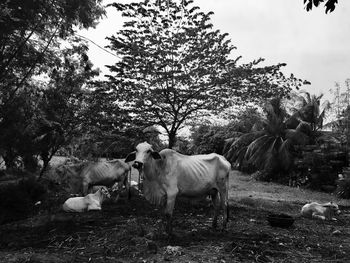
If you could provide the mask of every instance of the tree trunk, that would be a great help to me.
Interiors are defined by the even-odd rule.
[[[42,151],[41,156],[41,157],[43,161],[43,166],[40,172],[38,179],[39,180],[41,179],[44,173],[48,166],[49,162],[48,154],[47,152],[43,153]]]
[[[176,141],[176,133],[171,133],[168,135],[169,139],[168,148],[172,149],[175,145]]]
[[[46,151],[42,151],[41,154],[40,154],[43,161],[43,166],[40,172],[38,179],[38,181],[41,180],[41,179],[43,175],[47,169],[49,165],[49,163],[53,156],[55,151],[54,151],[50,154]]]
[[[27,154],[23,156],[23,160],[24,168],[25,170],[30,172],[33,173],[37,170],[38,166],[38,163],[37,158],[30,154]]]
[[[41,170],[39,175],[38,180],[42,180],[41,179],[49,164],[49,160],[43,160],[43,166]]]

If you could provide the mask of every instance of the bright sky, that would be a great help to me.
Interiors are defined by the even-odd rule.
[[[329,89],[334,87],[334,83],[339,82],[342,86],[346,78],[350,78],[350,1],[346,0],[340,1],[336,8],[333,12],[326,15],[323,5],[308,12],[304,9],[302,0],[196,0],[193,3],[206,12],[213,11],[212,22],[215,29],[220,29],[222,33],[229,33],[232,42],[237,48],[234,52],[235,56],[243,56],[242,62],[249,62],[260,57],[265,58],[267,65],[282,63],[287,63],[283,70],[286,75],[292,73],[299,78],[309,80],[312,84],[304,88],[312,94],[324,93],[328,97]],[[110,43],[104,38],[112,35],[122,27],[122,18],[115,8],[111,7],[107,9],[107,17],[99,23],[97,27],[88,31],[81,31],[80,34],[92,40],[101,46],[105,46]],[[114,64],[117,58],[105,52],[94,45],[90,44],[90,50],[89,55],[92,62],[107,75],[108,71],[104,66]],[[118,2],[133,2],[124,0]],[[115,2],[109,0],[104,3]]]

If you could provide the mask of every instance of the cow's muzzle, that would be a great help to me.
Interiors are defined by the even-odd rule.
[[[141,162],[135,161],[132,166],[137,169],[139,170],[143,167],[143,163]]]

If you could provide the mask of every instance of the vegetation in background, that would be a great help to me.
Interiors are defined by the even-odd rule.
[[[229,161],[233,164],[237,162],[239,168],[246,166],[251,166],[266,173],[270,179],[278,177],[279,174],[288,172],[293,166],[293,154],[295,145],[305,145],[308,141],[308,137],[298,129],[291,129],[287,128],[286,123],[288,115],[282,107],[280,98],[274,98],[264,107],[265,117],[262,122],[262,129],[258,129],[244,134],[237,139],[232,141],[227,148],[225,155]]]
[[[341,139],[346,142],[347,147],[349,150],[350,134],[349,130],[350,124],[350,83],[350,79],[345,79],[345,86],[339,83],[335,83],[335,89],[330,90],[334,97],[331,103],[332,120],[325,124],[327,128],[338,134]]]
[[[206,124],[193,125],[191,132],[191,140],[192,142],[191,151],[198,154],[215,152],[221,154],[223,153],[226,145],[227,140],[233,137],[235,138],[241,136],[242,134],[247,133],[255,129],[261,125],[261,116],[255,107],[248,107],[243,110],[238,112],[236,116],[226,125],[212,124],[209,122]]]

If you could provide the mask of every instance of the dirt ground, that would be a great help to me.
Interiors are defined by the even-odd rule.
[[[226,230],[211,230],[212,210],[210,200],[200,200],[194,201],[178,200],[175,208],[174,221],[174,236],[170,237],[164,233],[160,209],[151,205],[135,192],[130,201],[123,199],[115,203],[111,202],[105,203],[101,212],[88,212],[80,214],[66,214],[62,212],[45,213],[30,219],[0,226],[0,262],[33,262],[37,263],[90,262],[111,262],[115,263],[134,262],[260,262],[350,262],[350,201],[340,200],[329,194],[313,192],[269,183],[257,182],[247,175],[243,175],[238,172],[232,172],[230,179],[230,220]],[[341,204],[342,213],[335,222],[325,222],[297,217],[301,207],[307,201],[332,201]],[[267,221],[267,216],[271,213],[286,213],[296,217],[294,225],[288,229],[271,227]]]

